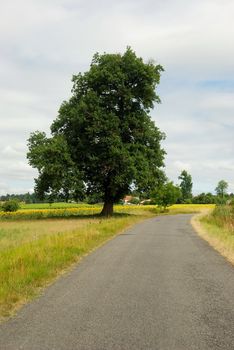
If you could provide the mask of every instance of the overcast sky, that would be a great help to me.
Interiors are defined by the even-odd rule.
[[[220,179],[225,179],[229,184],[229,190],[234,192],[234,15],[234,0],[228,0],[100,0],[96,1],[68,0],[0,0],[0,194],[11,193],[23,193],[33,189],[36,171],[28,166],[26,158],[27,142],[30,132],[37,130],[49,132],[49,128],[56,115],[61,102],[71,96],[71,75],[88,70],[94,52],[124,52],[127,46],[131,46],[138,56],[142,56],[146,60],[153,59],[164,67],[165,71],[162,76],[158,92],[162,101],[152,112],[152,117],[161,130],[165,132],[167,137],[163,145],[167,152],[166,161],[166,172],[169,178],[177,182],[181,170],[186,169],[191,173],[194,183],[193,192],[213,191]]]

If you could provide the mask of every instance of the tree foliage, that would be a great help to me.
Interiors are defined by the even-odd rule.
[[[38,169],[40,175],[36,181],[36,191],[42,195],[46,192],[52,194],[62,190],[65,196],[67,192],[94,194],[100,195],[104,202],[103,215],[110,215],[113,211],[113,203],[117,201],[130,191],[131,186],[142,192],[154,188],[164,177],[161,169],[165,153],[160,144],[165,135],[156,127],[149,114],[155,102],[159,104],[160,100],[154,89],[159,84],[162,67],[151,62],[145,64],[129,47],[124,54],[95,54],[92,61],[89,71],[73,76],[73,84],[72,95],[69,100],[62,103],[58,116],[51,126],[52,138],[46,138],[45,134],[37,132],[30,136],[28,157],[30,164]]]
[[[57,135],[51,138],[47,138],[45,133],[37,131],[30,136],[29,141],[29,149],[28,156],[30,164],[37,168],[39,172],[39,176],[35,181],[35,191],[39,198],[43,199],[47,193],[47,199],[52,202],[56,198],[60,198],[66,201],[70,198],[79,199],[83,199],[84,195],[84,186],[81,175],[78,168],[71,158],[67,144],[62,135]]]
[[[193,187],[192,179],[191,175],[185,170],[183,170],[178,178],[180,181],[181,179],[180,186],[179,184],[181,191],[182,195],[181,199],[183,203],[184,202],[191,199],[192,197],[192,185]]]
[[[197,195],[193,197],[192,202],[192,203],[197,204],[211,204],[216,203],[216,196],[211,193],[203,193],[205,192],[202,193]]]
[[[6,212],[13,212],[17,211],[20,207],[20,205],[18,201],[13,199],[8,201],[7,201],[3,203],[2,208],[3,211]]]
[[[175,204],[182,195],[181,191],[179,187],[174,185],[173,182],[167,182],[154,192],[152,196],[156,203],[157,204],[165,209],[169,206]]]
[[[20,194],[9,194],[1,195],[0,197],[0,201],[5,201],[3,202],[10,200],[17,200],[18,202],[33,203],[37,202],[39,200],[36,197],[35,193],[31,193],[27,192],[28,193]]]
[[[215,189],[217,196],[219,196],[223,198],[227,193],[228,185],[228,183],[224,180],[220,180],[218,183],[216,188]]]

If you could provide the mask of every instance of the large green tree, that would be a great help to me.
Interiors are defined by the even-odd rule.
[[[182,201],[185,202],[186,200],[190,200],[192,197],[192,187],[193,185],[192,180],[192,176],[185,170],[183,170],[179,176],[178,179],[181,180],[180,185],[179,184],[182,194]]]
[[[129,192],[132,186],[140,191],[147,191],[155,187],[163,177],[162,167],[165,153],[160,144],[165,135],[156,127],[149,114],[155,102],[159,104],[160,100],[155,90],[160,80],[160,75],[163,70],[162,66],[151,62],[145,63],[129,47],[124,54],[95,54],[91,63],[90,69],[86,72],[73,76],[73,84],[72,95],[69,100],[62,103],[57,117],[51,126],[52,138],[46,138],[45,134],[37,132],[30,136],[28,158],[31,165],[39,170],[39,176],[35,185],[41,192],[46,191],[56,192],[65,186],[67,170],[70,176],[67,186],[68,193],[75,176],[77,176],[77,192],[95,193],[101,196],[104,202],[102,215],[111,215],[113,211],[113,204]],[[55,154],[50,153],[50,149],[55,150]]]

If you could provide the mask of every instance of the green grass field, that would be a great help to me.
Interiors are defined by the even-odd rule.
[[[97,215],[100,211],[100,206],[65,208],[56,209],[45,205],[44,208],[25,208],[4,218],[0,216],[0,316],[8,316],[21,305],[32,298],[33,296],[37,295],[41,288],[45,286],[63,271],[76,262],[83,256],[112,237],[136,223],[147,218],[160,214],[158,209],[154,206],[115,206],[115,214],[112,218],[104,219]],[[166,214],[172,214],[198,212],[208,206],[178,205],[172,206]]]
[[[101,203],[100,205],[94,204],[96,205],[92,205],[84,203],[69,203],[61,202],[57,202],[55,203],[50,203],[52,204],[47,203],[43,203],[27,204],[21,204],[21,209],[55,209],[74,208],[79,208],[86,207],[90,208],[100,206],[101,208]]]

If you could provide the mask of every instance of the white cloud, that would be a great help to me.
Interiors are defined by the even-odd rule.
[[[88,69],[92,56],[96,52],[123,52],[127,45],[131,45],[138,55],[147,60],[152,58],[166,67],[158,90],[163,104],[156,107],[152,114],[157,124],[168,135],[164,145],[168,153],[166,160],[168,176],[176,180],[182,167],[192,172],[195,191],[212,190],[221,177],[233,184],[234,82],[230,83],[227,92],[218,81],[229,81],[234,73],[233,59],[234,53],[234,27],[233,22],[234,4],[233,0],[172,0],[133,0],[107,1],[62,0],[46,1],[26,0],[18,3],[12,0],[0,3],[0,188],[0,192],[33,188],[33,177],[37,175],[27,164],[26,155],[26,141],[30,132],[38,129],[48,131],[52,120],[56,117],[59,104],[70,95],[72,74]]]
[[[175,168],[179,171],[180,171],[180,172],[184,170],[189,171],[191,170],[191,165],[188,163],[186,163],[182,161],[177,160],[179,161],[175,161],[174,164]]]

